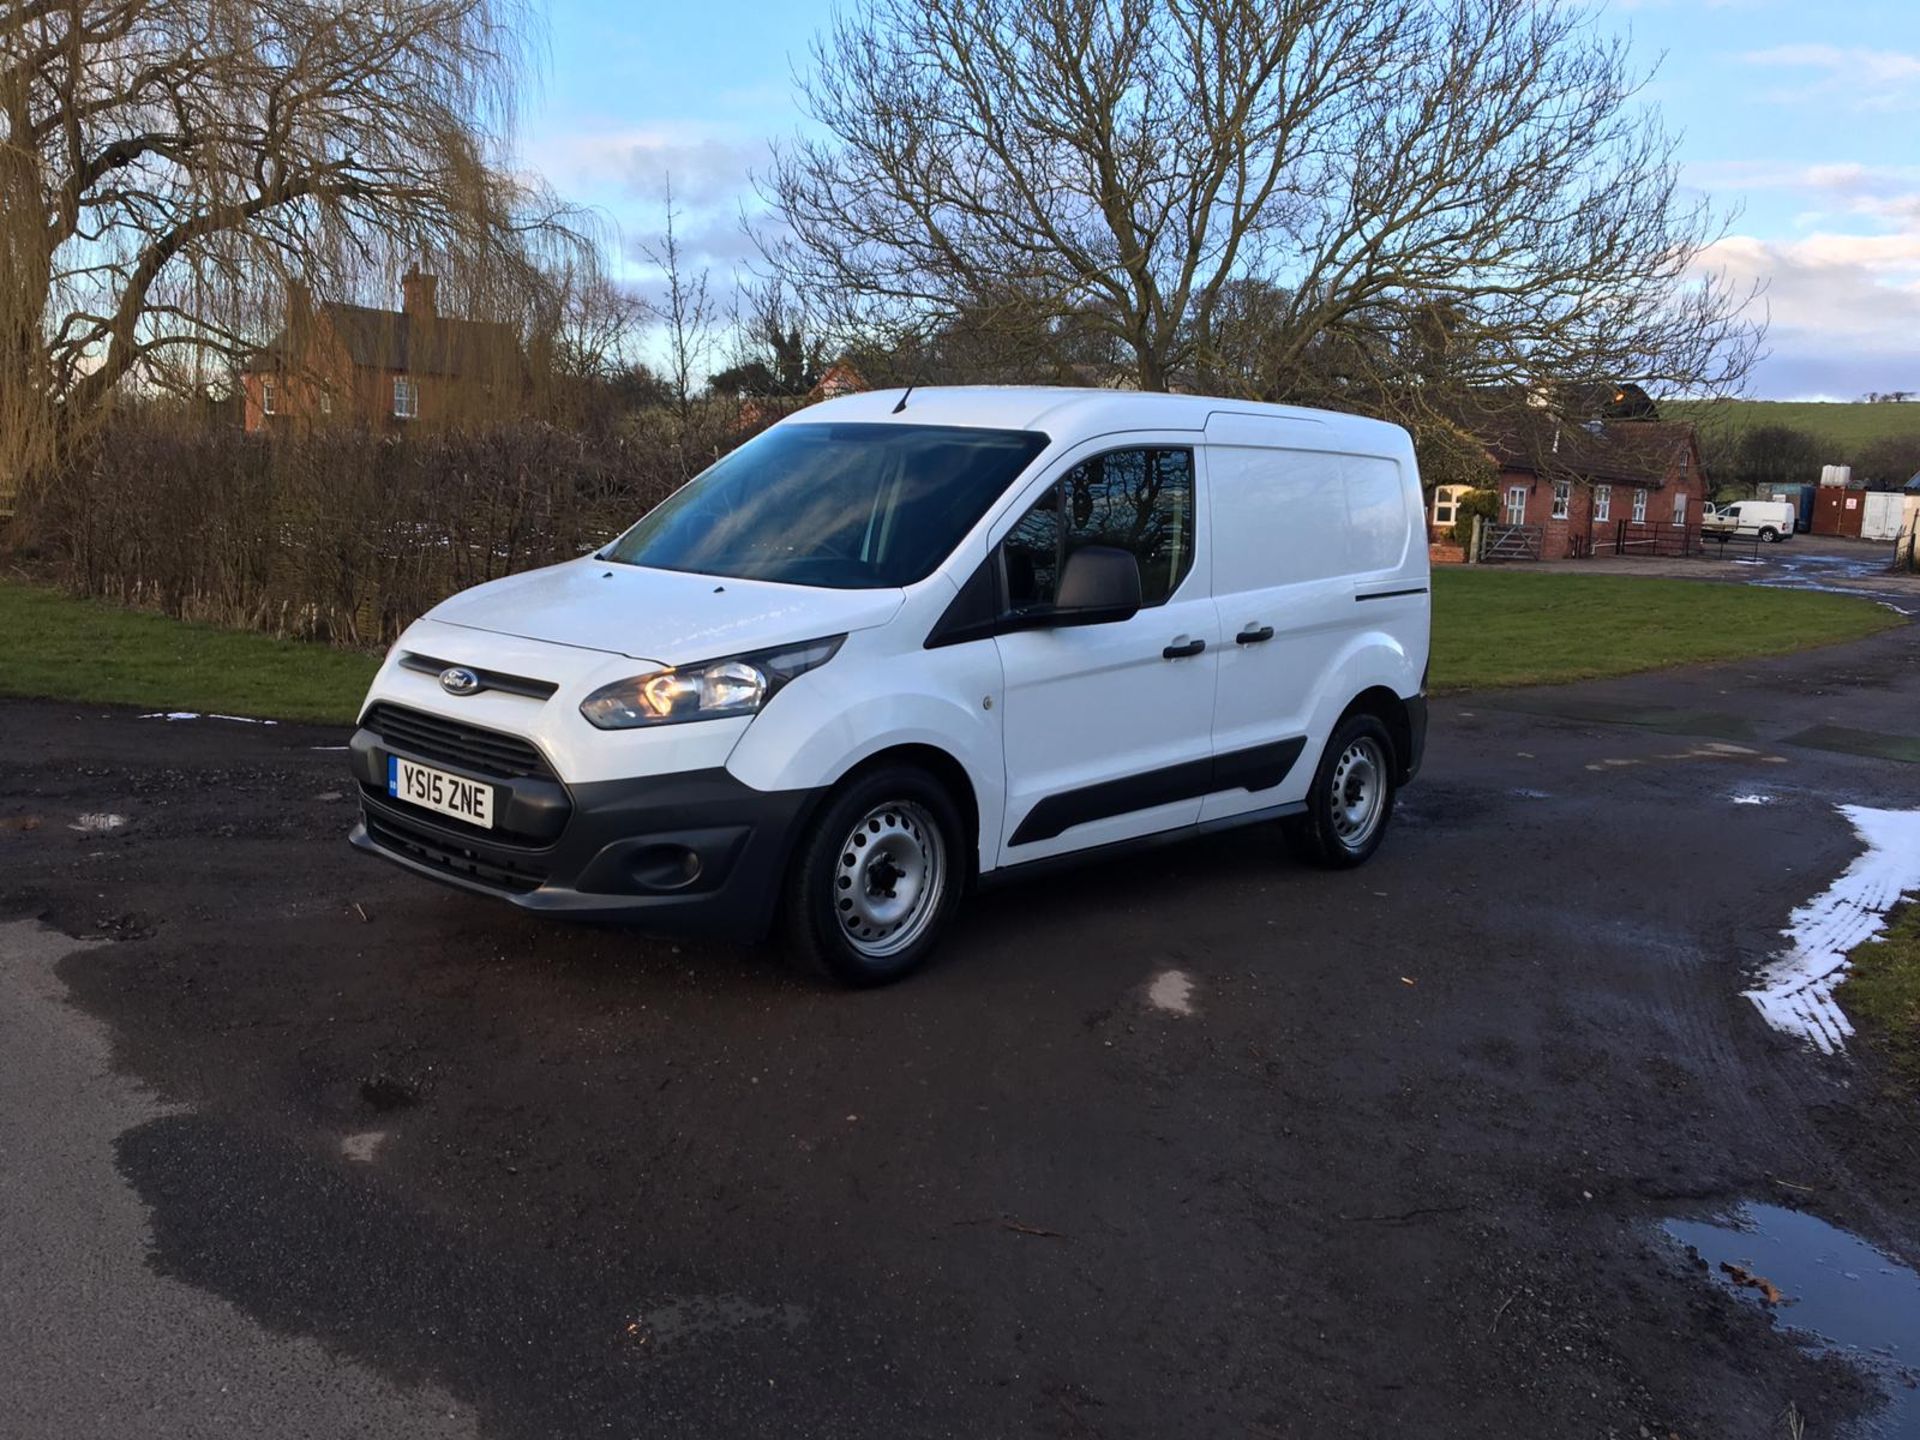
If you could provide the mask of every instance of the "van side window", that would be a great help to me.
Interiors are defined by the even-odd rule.
[[[1015,612],[1052,605],[1064,557],[1083,545],[1106,545],[1132,550],[1140,563],[1143,606],[1164,604],[1192,568],[1194,543],[1193,453],[1186,449],[1141,448],[1108,452],[1077,465],[1024,515],[1002,543],[1010,609]]]

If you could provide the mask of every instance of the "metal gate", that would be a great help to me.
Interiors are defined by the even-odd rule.
[[[1486,562],[1541,559],[1544,539],[1544,527],[1535,525],[1500,525],[1488,524],[1484,529],[1480,559]]]

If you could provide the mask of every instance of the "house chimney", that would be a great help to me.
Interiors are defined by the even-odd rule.
[[[436,300],[437,276],[412,269],[403,278],[403,311],[409,318],[431,320],[437,317]]]

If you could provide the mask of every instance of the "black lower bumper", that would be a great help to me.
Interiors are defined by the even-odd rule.
[[[471,776],[496,788],[495,813],[504,824],[524,823],[523,831],[489,832],[398,801],[385,793],[387,747],[363,729],[349,747],[361,794],[361,820],[348,837],[356,847],[459,889],[503,899],[529,911],[583,920],[620,922],[671,933],[754,940],[770,929],[796,833],[813,806],[817,791],[756,791],[722,769],[562,787],[552,780]]]

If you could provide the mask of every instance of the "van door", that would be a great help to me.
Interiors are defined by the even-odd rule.
[[[1210,772],[1215,674],[1220,638],[1208,587],[1200,512],[1202,480],[1192,439],[1168,443],[1132,438],[1068,457],[1011,515],[988,563],[998,565],[1004,614],[1041,617],[1051,604],[1065,557],[1081,545],[1118,546],[1132,551],[1140,564],[1143,606],[1131,619],[1110,623],[1015,630],[996,636],[1004,673],[1003,724],[1007,796],[1003,857],[1010,864],[1194,824]]]
[[[1419,496],[1391,458],[1210,442],[1207,454],[1214,593],[1223,637],[1215,715],[1215,784],[1202,809],[1202,822],[1300,801],[1305,795],[1333,716],[1353,697],[1343,693],[1322,704],[1353,637],[1371,628],[1424,628],[1427,576],[1408,576],[1410,535],[1418,532]]]

